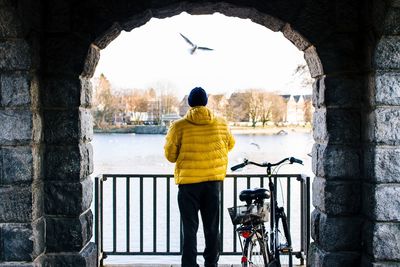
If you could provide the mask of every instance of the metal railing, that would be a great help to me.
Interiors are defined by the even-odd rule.
[[[177,187],[174,183],[173,175],[147,174],[103,174],[95,178],[95,229],[94,236],[99,252],[99,265],[102,266],[104,258],[111,255],[180,255],[182,250],[182,233],[176,197]],[[285,200],[285,208],[292,235],[294,254],[300,259],[300,263],[304,265],[304,260],[308,250],[310,241],[310,178],[304,175],[292,174],[273,175],[274,184],[278,185],[275,195],[279,201]],[[268,184],[266,174],[244,174],[236,175],[228,174],[221,191],[220,223],[221,255],[240,255],[241,251],[235,229],[226,210],[227,207],[241,205],[238,198],[238,193],[245,188],[263,187]],[[175,196],[172,203],[171,196]],[[292,181],[298,181],[295,185]]]

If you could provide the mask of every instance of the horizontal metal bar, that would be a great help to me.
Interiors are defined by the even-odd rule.
[[[122,256],[135,255],[154,256],[165,256],[172,255],[170,256],[177,255],[181,255],[181,252],[177,251],[171,252],[128,252],[130,253],[124,252],[117,252],[106,251],[102,252],[104,253],[108,256]],[[242,253],[240,252],[221,252],[218,254],[227,256],[231,255],[234,256],[238,255],[242,255]],[[292,251],[293,254],[301,253],[301,251]],[[203,252],[198,252],[198,255],[203,255]]]
[[[101,176],[108,178],[141,178],[139,177],[146,178],[155,178],[153,177],[162,178],[172,178],[175,176],[171,174],[104,174]],[[253,178],[267,177],[267,175],[265,174],[228,174],[227,173],[226,178],[235,178],[233,177],[241,178],[245,178],[249,177]],[[299,174],[275,174],[271,176],[273,177],[282,178],[291,178],[302,179],[306,180],[307,176]]]

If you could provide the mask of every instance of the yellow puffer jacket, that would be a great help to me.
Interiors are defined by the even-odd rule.
[[[164,147],[166,158],[171,162],[176,162],[174,175],[176,184],[185,184],[198,183],[208,181],[221,181],[225,178],[228,160],[227,153],[233,148],[235,141],[224,119],[214,116],[212,112],[207,108],[203,106],[198,106],[190,109],[183,119],[175,121],[171,126],[166,137],[166,143]]]

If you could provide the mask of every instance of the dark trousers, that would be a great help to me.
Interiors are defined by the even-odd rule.
[[[178,198],[178,203],[183,225],[183,247],[181,263],[181,267],[194,267],[198,266],[196,262],[197,252],[197,234],[199,223],[198,213],[200,210],[203,224],[205,240],[205,249],[203,254],[205,261],[205,267],[216,267],[219,257],[219,217],[220,193],[222,182],[218,181],[210,181],[212,182],[207,182],[192,184],[179,185]]]

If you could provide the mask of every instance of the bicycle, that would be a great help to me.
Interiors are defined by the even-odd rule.
[[[292,254],[292,243],[286,215],[283,207],[279,207],[274,193],[276,188],[272,180],[272,173],[277,172],[280,166],[284,163],[292,164],[295,163],[302,164],[302,161],[293,157],[288,157],[276,163],[258,163],[246,160],[242,163],[231,167],[232,171],[242,168],[249,164],[266,168],[268,181],[268,189],[264,188],[246,189],[240,192],[239,197],[240,201],[245,201],[247,205],[228,208],[229,213],[233,224],[239,226],[236,230],[239,237],[242,250],[242,256],[241,261],[242,267],[256,267],[260,266],[269,267],[281,267],[282,257],[288,257],[288,261],[289,267],[293,267]],[[270,224],[269,231],[266,230],[265,224],[269,220]],[[280,240],[281,234],[279,229],[283,229],[284,240]],[[269,203],[264,200],[269,199]],[[271,167],[275,167],[273,171]]]

